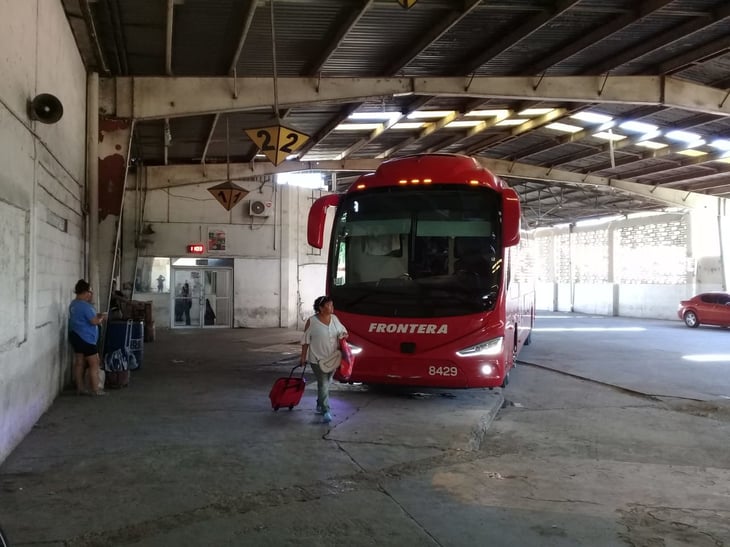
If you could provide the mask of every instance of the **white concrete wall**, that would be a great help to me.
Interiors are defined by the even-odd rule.
[[[536,309],[554,311],[557,309],[557,288],[555,283],[541,282],[537,282],[535,287],[536,293],[536,299],[535,303]]]
[[[622,228],[676,224],[678,218],[687,223],[688,237],[685,249],[676,249],[676,242],[661,240],[662,230],[656,230],[658,240],[652,250],[663,250],[667,252],[647,252],[645,237],[636,248],[622,249],[618,241],[609,236],[607,265],[604,260],[587,261],[588,265],[594,265],[595,277],[603,276],[609,281],[592,283],[583,281],[568,282],[567,270],[558,271],[557,258],[538,265],[538,276],[541,280],[536,286],[536,304],[538,309],[556,311],[571,311],[582,313],[677,320],[676,310],[680,301],[703,291],[722,290],[723,270],[717,216],[702,211],[682,216],[668,215],[615,221],[608,225],[611,234]],[[684,278],[684,283],[663,283],[659,280],[642,282],[614,282],[621,265],[621,256],[624,262],[623,273],[644,272],[636,277],[655,276],[659,278],[669,273],[676,278]],[[549,238],[541,244],[557,256],[557,249],[565,246],[565,236],[568,232],[566,227],[542,231],[535,238]],[[606,231],[606,225],[573,229],[571,242],[581,233]],[[586,264],[585,249],[578,249],[573,241],[568,251],[574,253],[575,262],[581,260]]]
[[[144,200],[136,199],[137,173],[129,176],[125,203],[122,244],[123,252],[122,284],[133,281],[137,256],[176,258],[186,256],[185,250],[188,243],[205,242],[208,228],[216,227],[226,231],[226,252],[205,252],[197,258],[222,257],[234,259],[234,279],[233,326],[249,328],[276,327],[301,327],[304,318],[310,316],[311,303],[316,296],[323,293],[326,252],[316,253],[307,243],[306,228],[308,212],[313,200],[319,193],[307,189],[284,186],[274,186],[272,181],[235,181],[238,185],[251,192],[229,212],[217,202],[208,190],[214,183],[148,190]],[[169,302],[156,297],[153,312],[157,329],[169,327]],[[151,225],[154,234],[143,238],[148,241],[140,248],[135,247],[135,225],[141,213],[139,205],[144,202],[143,225]],[[250,217],[249,200],[271,201],[273,206],[270,217]],[[151,187],[155,181],[147,181]]]
[[[692,295],[686,286],[668,285],[631,285],[623,284],[619,286],[618,309],[618,316],[678,320],[677,309],[680,301]]]
[[[0,301],[4,304],[0,318],[0,463],[23,438],[69,379],[70,352],[66,341],[67,311],[75,282],[84,275],[84,248],[85,218],[83,214],[85,167],[86,73],[60,1],[42,0],[0,0],[0,172],[0,280]],[[28,119],[27,101],[39,93],[52,93],[60,99],[65,110],[62,119],[54,125],[45,125]]]
[[[614,301],[613,294],[613,284],[605,283],[576,283],[574,286],[574,297],[573,312],[603,315],[613,315],[613,305]]]

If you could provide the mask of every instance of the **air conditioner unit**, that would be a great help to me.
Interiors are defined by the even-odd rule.
[[[266,217],[270,216],[271,212],[272,204],[270,201],[254,200],[249,200],[249,210],[250,216],[255,217]]]

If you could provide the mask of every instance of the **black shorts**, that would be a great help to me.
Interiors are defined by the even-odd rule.
[[[74,353],[81,354],[88,357],[94,355],[98,353],[98,349],[96,344],[91,344],[85,341],[75,332],[71,332],[69,336],[69,340],[74,350]]]

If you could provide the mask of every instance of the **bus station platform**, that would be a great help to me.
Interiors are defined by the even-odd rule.
[[[334,422],[324,425],[316,412],[316,379],[307,368],[305,393],[298,408],[273,411],[267,394],[277,377],[287,376],[299,360],[302,333],[291,329],[158,330],[156,342],[145,344],[141,369],[131,372],[130,387],[108,391],[107,397],[79,397],[70,389],[61,395],[0,469],[0,523],[14,545],[223,545],[207,533],[184,541],[174,534],[179,524],[206,520],[225,506],[235,512],[248,505],[257,512],[285,502],[315,501],[330,491],[352,491],[359,473],[391,473],[413,461],[441,457],[445,453],[477,450],[504,400],[500,390],[377,389],[333,382],[330,395]],[[291,522],[290,509],[269,517],[273,528],[278,520]],[[357,502],[358,513],[374,500]],[[264,544],[240,541],[230,545]],[[252,524],[259,532],[265,524]]]
[[[730,363],[707,348],[730,347],[730,330],[711,328],[688,329],[679,322],[636,320],[551,313],[542,315],[506,390],[379,389],[334,383],[331,395],[334,421],[325,425],[315,413],[316,383],[310,371],[302,403],[293,410],[272,411],[267,394],[276,377],[287,375],[298,360],[301,332],[285,329],[159,330],[156,342],[145,344],[143,366],[132,374],[130,386],[103,397],[80,397],[70,390],[62,394],[0,468],[0,523],[12,546],[342,546],[434,546],[717,545],[730,544],[730,452],[726,441],[730,436]],[[687,362],[703,378],[687,383]],[[715,361],[687,361],[684,356],[715,355]]]

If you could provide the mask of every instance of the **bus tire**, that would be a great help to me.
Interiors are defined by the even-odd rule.
[[[504,378],[503,381],[503,382],[500,387],[503,388],[508,387],[506,386],[510,383],[509,382],[510,373],[507,373]]]

